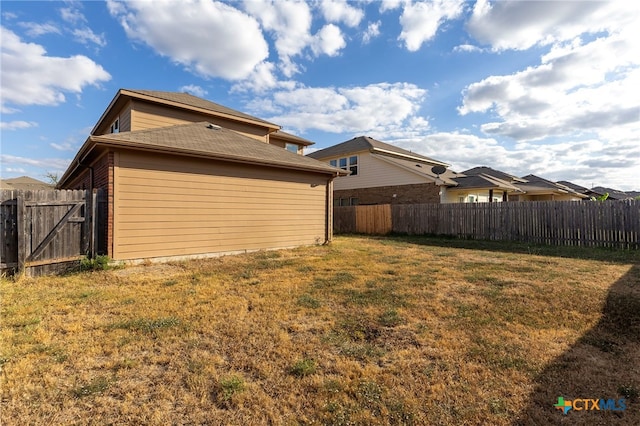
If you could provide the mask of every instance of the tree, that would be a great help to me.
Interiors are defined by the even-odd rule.
[[[55,186],[58,182],[59,180],[59,176],[57,172],[46,172],[45,175],[45,177],[49,183]]]

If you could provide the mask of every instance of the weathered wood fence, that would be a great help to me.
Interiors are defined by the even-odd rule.
[[[541,244],[632,249],[640,249],[640,200],[625,200],[621,201],[591,202],[522,202],[443,204],[391,205],[342,207],[334,207],[334,233],[347,233],[386,234],[390,232],[413,235],[438,235],[472,239],[528,242]]]
[[[92,193],[82,190],[46,190],[32,191],[2,190],[0,194],[0,235],[2,239],[0,246],[0,268],[2,273],[11,273],[24,270],[28,275],[40,275],[60,271],[69,267],[69,262],[77,262],[81,257],[94,255],[99,244],[99,211],[98,204],[102,201],[98,190]]]

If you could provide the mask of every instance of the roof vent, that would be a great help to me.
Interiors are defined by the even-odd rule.
[[[220,126],[209,123],[207,126],[208,129],[218,130],[222,128]]]

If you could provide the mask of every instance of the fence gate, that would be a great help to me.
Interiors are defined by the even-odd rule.
[[[42,190],[40,191],[2,191],[2,233],[3,238],[2,265],[3,270],[24,270],[29,275],[39,275],[57,271],[68,266],[68,262],[77,261],[82,257],[95,251],[95,216],[97,193],[90,194],[83,190]]]

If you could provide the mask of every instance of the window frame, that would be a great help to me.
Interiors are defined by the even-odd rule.
[[[299,154],[300,148],[300,146],[296,144],[288,142],[285,142],[285,146],[284,148],[288,151],[297,154]]]
[[[329,160],[329,165],[339,168],[346,171],[350,171],[352,173],[348,176],[359,176],[359,155],[352,155],[345,157],[341,157],[334,159]]]
[[[111,134],[115,134],[120,133],[120,130],[119,115],[112,123],[110,126],[110,132]]]

